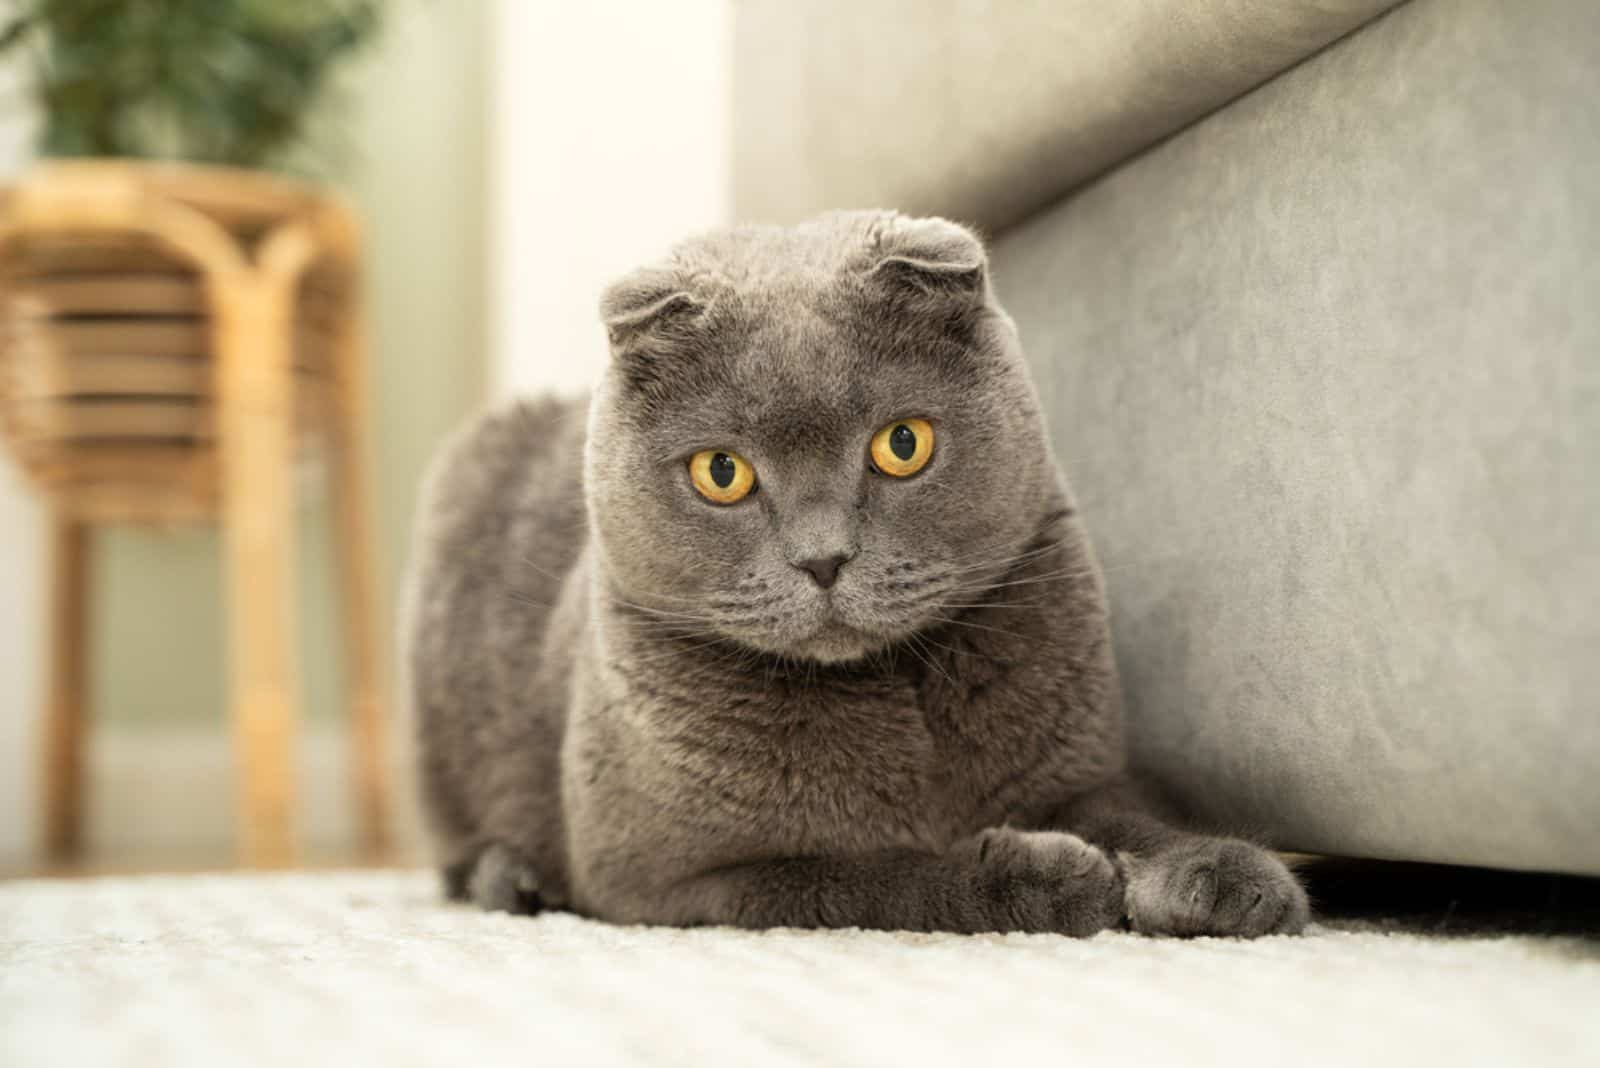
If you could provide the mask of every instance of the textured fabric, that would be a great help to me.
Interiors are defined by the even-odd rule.
[[[1600,874],[1600,238],[1600,6],[1589,0],[1414,0],[1007,235],[993,252],[999,288],[1037,368],[1056,440],[1107,569],[1135,753],[1221,821],[1265,831],[1282,848]]]
[[[1079,183],[1244,92],[1394,4],[1393,0],[809,0],[749,0],[736,6],[734,61],[735,207],[741,219],[790,222],[830,207],[892,207],[915,214],[940,214],[995,230],[1024,217]]]
[[[613,928],[559,913],[520,919],[439,904],[432,878],[419,874],[129,879],[0,885],[0,1064],[23,1066],[339,1066],[799,1065],[1215,1065],[1238,1068],[1260,1065],[1593,1065],[1600,1050],[1600,963],[1592,942],[1572,937],[1433,937],[1320,927],[1301,939],[1162,941],[1109,932],[1083,942],[1057,937]]]

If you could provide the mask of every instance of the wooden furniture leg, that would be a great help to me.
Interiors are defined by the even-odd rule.
[[[48,701],[42,739],[41,805],[45,853],[51,861],[62,862],[77,858],[82,847],[88,651],[90,566],[90,528],[86,524],[59,514],[53,521],[50,572],[50,612]]]
[[[382,857],[390,844],[384,705],[382,697],[381,634],[378,624],[377,548],[371,527],[370,471],[366,462],[367,406],[364,339],[361,310],[354,306],[348,316],[338,352],[338,385],[332,422],[334,491],[341,595],[345,675],[350,711],[350,735],[353,784],[361,846],[370,860]]]
[[[293,558],[291,360],[292,290],[269,276],[242,273],[213,283],[222,464],[222,502],[228,623],[230,705],[239,780],[241,858],[253,867],[285,867],[296,860],[296,770],[299,722],[292,644],[294,571]]]

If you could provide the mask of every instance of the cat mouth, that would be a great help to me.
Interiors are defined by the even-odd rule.
[[[896,625],[900,622],[875,618],[870,607],[836,595],[836,591],[814,591],[814,596],[797,598],[779,618],[769,617],[756,627],[730,627],[727,635],[767,653],[826,664],[843,663],[862,659],[875,652],[890,646],[916,629],[916,624]]]

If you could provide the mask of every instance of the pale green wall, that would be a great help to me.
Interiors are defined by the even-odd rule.
[[[358,73],[333,118],[343,117],[336,180],[359,207],[367,229],[375,416],[375,477],[388,607],[392,614],[417,480],[437,440],[478,404],[484,392],[487,5],[479,2],[411,3],[401,1],[387,36]],[[94,653],[95,716],[127,725],[220,718],[224,711],[223,660],[225,653],[216,536],[209,530],[163,533],[117,530],[101,535]],[[338,712],[339,648],[326,506],[317,492],[302,513],[300,619],[307,714],[326,719]]]

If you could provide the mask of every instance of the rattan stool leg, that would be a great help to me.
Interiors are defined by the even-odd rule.
[[[295,820],[299,717],[293,665],[292,624],[293,616],[292,429],[290,358],[292,311],[289,293],[265,280],[249,276],[215,287],[222,462],[225,581],[228,602],[231,717],[240,782],[240,839],[243,861],[252,867],[284,867],[297,859]]]
[[[336,521],[340,571],[346,678],[349,696],[352,769],[362,849],[372,858],[381,857],[390,843],[385,730],[376,580],[377,547],[371,529],[370,474],[366,463],[367,407],[364,347],[359,309],[349,316],[338,354],[339,379],[333,430]]]
[[[50,676],[42,743],[41,805],[45,853],[51,861],[69,861],[80,854],[82,843],[89,619],[90,531],[86,524],[60,515],[53,522],[50,573]]]

